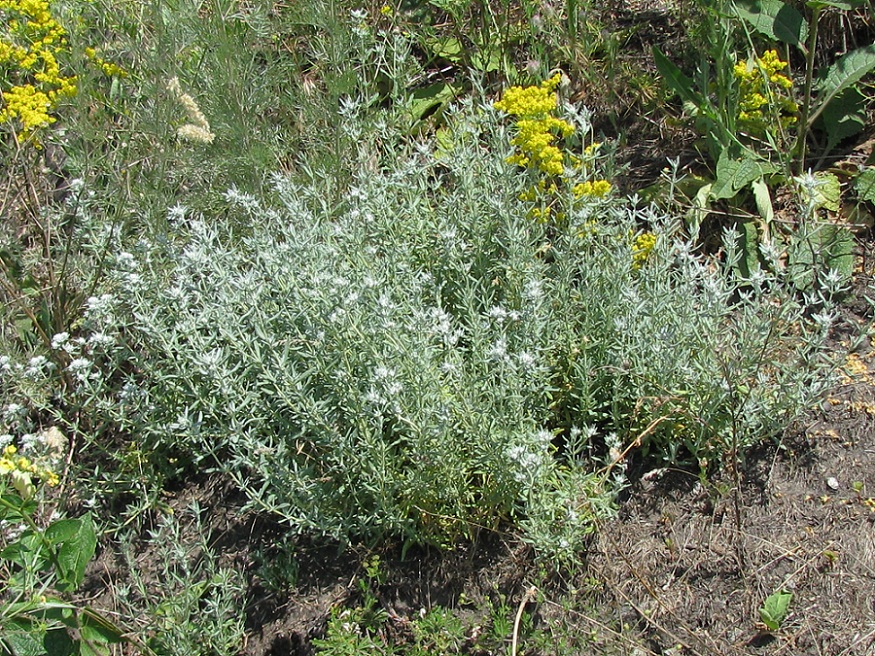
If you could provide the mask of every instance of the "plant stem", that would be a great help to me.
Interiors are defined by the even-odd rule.
[[[62,574],[63,570],[58,559],[58,556],[51,541],[45,535],[44,531],[37,526],[30,515],[22,511],[22,508],[12,503],[0,496],[0,505],[17,513],[28,527],[38,538],[47,552],[49,559],[59,576]]]
[[[808,129],[808,123],[811,107],[811,98],[815,55],[819,20],[822,9],[816,6],[812,9],[813,14],[809,32],[809,40],[806,55],[806,72],[802,106],[795,149],[797,165],[797,174],[802,174],[805,167],[806,148]]]

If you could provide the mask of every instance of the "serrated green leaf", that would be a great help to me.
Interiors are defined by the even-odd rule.
[[[867,125],[867,98],[853,85],[838,95],[834,101],[825,106],[821,116],[823,127],[827,134],[827,150],[831,149],[847,138],[856,135]]]
[[[735,5],[735,10],[738,16],[746,22],[751,28],[772,40],[790,44],[803,49],[808,33],[808,25],[803,15],[793,7],[779,0],[739,0]]]
[[[775,167],[767,162],[747,157],[740,159],[732,159],[725,150],[717,162],[716,178],[711,191],[712,197],[716,200],[732,198],[742,189],[756,180],[761,179],[776,172]]]
[[[11,617],[3,617],[0,623],[0,653],[8,653],[12,656],[47,656],[42,643],[46,632],[44,627],[26,615],[20,615]]]
[[[860,199],[866,201],[875,202],[875,168],[868,168],[860,173],[854,181],[854,187]]]
[[[823,224],[806,231],[801,231],[793,239],[788,250],[788,270],[794,285],[803,291],[811,287],[818,272],[830,269],[838,272],[842,284],[847,282],[852,278],[854,260],[853,255],[854,241],[853,236],[847,227],[833,224]]]
[[[827,69],[825,74],[818,86],[819,94],[818,100],[819,108],[811,118],[811,122],[818,117],[825,107],[844,91],[854,85],[875,67],[875,43],[853,51],[843,56]]]
[[[61,580],[58,587],[62,590],[72,590],[80,585],[84,577],[85,568],[95,553],[97,541],[93,522],[89,513],[78,519],[62,520],[54,523],[46,531],[46,536],[59,546],[57,553],[57,559],[62,571],[58,573]]]
[[[774,631],[779,629],[781,624],[786,618],[789,606],[793,598],[793,594],[785,591],[777,591],[765,599],[763,606],[759,609],[760,617],[763,622],[769,629]]]

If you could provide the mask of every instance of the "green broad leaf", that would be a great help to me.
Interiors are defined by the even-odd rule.
[[[712,198],[716,200],[733,198],[740,190],[757,180],[775,173],[777,169],[771,164],[763,160],[755,159],[749,155],[740,159],[732,159],[724,149],[717,163],[716,179],[711,190]]]
[[[80,614],[80,634],[83,639],[93,644],[106,645],[128,642],[123,630],[92,609],[86,608]]]
[[[812,9],[823,9],[827,7],[831,7],[843,10],[852,10],[862,5],[864,0],[810,0],[805,4]]]
[[[59,573],[60,583],[58,588],[65,591],[77,588],[83,580],[85,569],[95,552],[97,542],[94,525],[89,513],[78,519],[61,520],[52,524],[46,531],[46,537],[59,546],[57,554],[57,560],[63,571]]]
[[[62,628],[57,628],[47,631],[43,640],[43,644],[46,656],[75,656],[79,651],[76,642],[66,630]]]
[[[813,193],[814,197],[813,200],[816,208],[823,208],[833,212],[838,212],[840,208],[841,192],[841,187],[839,179],[833,173],[823,172],[818,172],[813,175],[818,182],[818,184]]]
[[[761,620],[770,630],[775,631],[779,629],[782,623],[786,618],[789,606],[793,598],[793,594],[785,591],[778,591],[766,598],[763,605],[759,610]]]
[[[445,37],[441,38],[437,38],[425,39],[424,44],[434,57],[445,59],[451,63],[458,64],[462,62],[464,53],[464,47],[460,40],[454,37]]]
[[[47,528],[44,535],[54,544],[60,544],[74,537],[79,531],[81,527],[81,523],[80,519],[66,519],[56,521]]]
[[[846,54],[829,67],[818,85],[819,96],[818,100],[819,108],[811,118],[811,122],[823,112],[826,106],[843,92],[858,82],[875,67],[875,44],[871,44]]]
[[[691,207],[686,214],[685,218],[690,237],[694,242],[698,239],[702,223],[704,222],[710,210],[710,204],[712,183],[701,185],[691,199]]]
[[[495,47],[480,49],[471,58],[471,64],[475,70],[485,73],[495,72],[501,69],[502,59],[502,54],[500,49]]]
[[[834,101],[825,106],[821,114],[822,126],[827,135],[827,150],[830,150],[846,138],[856,135],[864,129],[867,123],[867,99],[855,85],[838,94]]]
[[[788,272],[793,283],[801,292],[811,288],[819,273],[831,270],[838,272],[841,283],[847,283],[852,278],[854,260],[853,255],[854,241],[853,236],[847,227],[834,224],[821,224],[808,229],[801,230],[793,239],[788,249]]]
[[[761,178],[752,182],[751,184],[758,212],[761,218],[768,224],[774,220],[774,211],[769,189],[764,179]]]
[[[665,56],[659,48],[654,46],[653,53],[656,67],[668,86],[679,95],[682,101],[690,103],[700,108],[703,104],[703,100],[702,95],[695,91],[695,86],[693,80],[685,75],[678,67]]]
[[[456,97],[457,91],[453,86],[445,83],[436,83],[420,89],[411,93],[408,112],[412,123],[417,123],[442,110]]]
[[[875,168],[867,168],[858,175],[854,182],[854,188],[857,193],[860,200],[871,202],[875,202]]]
[[[738,224],[737,228],[740,236],[739,242],[739,246],[742,256],[738,264],[738,268],[739,272],[743,278],[750,278],[752,274],[760,269],[759,233],[756,224],[752,221],[745,221]]]
[[[804,45],[808,37],[808,25],[803,15],[793,7],[780,0],[738,0],[734,6],[736,14],[754,30],[774,41],[778,41],[792,45],[804,50]]]

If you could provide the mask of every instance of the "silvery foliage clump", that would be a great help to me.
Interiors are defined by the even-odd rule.
[[[509,136],[493,110],[469,103],[456,110],[442,144],[404,142],[385,125],[361,138],[360,152],[348,162],[351,183],[339,200],[326,194],[319,178],[273,176],[273,199],[228,189],[223,213],[199,217],[178,206],[166,235],[141,241],[112,275],[119,284],[89,317],[91,329],[115,336],[126,351],[114,370],[79,379],[111,413],[111,421],[153,450],[168,450],[230,473],[256,506],[280,515],[296,531],[344,539],[394,536],[438,544],[515,517],[539,553],[558,560],[574,556],[599,520],[610,515],[612,497],[625,483],[625,459],[642,449],[667,460],[720,461],[777,432],[827,385],[823,343],[831,320],[828,299],[818,298],[820,321],[805,320],[807,302],[785,292],[780,276],[761,270],[754,281],[733,278],[731,235],[726,265],[708,260],[677,235],[671,218],[626,200],[595,200],[568,207],[566,223],[553,227],[532,222],[518,195],[530,182],[506,162]],[[633,264],[634,233],[645,223],[660,236],[644,266]],[[357,121],[354,102],[345,109],[349,121]]]
[[[5,232],[0,237],[0,250],[6,249],[13,260],[20,257],[21,271],[16,266],[5,271],[4,291],[0,305],[0,444],[15,442],[20,448],[32,443],[34,437],[51,425],[65,426],[79,409],[103,398],[109,387],[100,385],[97,398],[92,395],[94,384],[88,386],[92,391],[83,393],[82,380],[99,376],[102,368],[92,366],[95,361],[114,360],[116,326],[106,333],[88,318],[102,301],[88,291],[96,290],[105,265],[116,270],[116,280],[123,283],[126,254],[121,245],[119,225],[108,222],[99,207],[97,196],[81,178],[69,181],[69,194],[58,206],[46,206],[40,218],[46,226],[50,247],[39,245],[21,249],[20,236]],[[57,325],[76,326],[82,332],[72,329],[55,332],[52,328]],[[32,321],[25,311],[29,306],[37,321]],[[45,276],[41,289],[34,288],[41,280]],[[45,260],[48,250],[54,261]]]
[[[114,587],[114,594],[121,609],[130,617],[137,617],[144,634],[151,636],[148,644],[154,653],[176,656],[208,655],[213,656],[234,656],[240,653],[245,642],[245,615],[240,612],[241,600],[246,592],[246,582],[243,575],[223,561],[215,546],[216,536],[210,532],[208,511],[193,502],[176,514],[166,513],[157,517],[152,529],[137,535],[121,534],[119,555],[126,565],[126,581]],[[148,562],[139,556],[149,554]]]

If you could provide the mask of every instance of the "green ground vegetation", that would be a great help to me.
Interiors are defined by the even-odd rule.
[[[288,552],[298,537],[335,544],[444,549],[507,529],[531,546],[544,573],[574,568],[599,522],[613,515],[634,459],[694,467],[705,481],[716,471],[736,472],[750,449],[775,437],[828,390],[841,357],[826,341],[853,273],[853,242],[874,198],[870,161],[838,166],[832,156],[861,134],[871,113],[872,46],[852,43],[825,53],[829,25],[841,19],[871,44],[871,4],[855,2],[689,2],[657,10],[682,30],[672,42],[626,57],[643,20],[613,31],[595,3],[463,0],[387,3],[317,0],[289,3],[224,0],[1,0],[0,5],[0,215],[0,520],[0,652],[11,654],[237,654],[245,641],[243,575],[219,558],[205,525],[192,545],[163,501],[166,490],[214,472],[227,478],[254,509],[285,526]],[[586,638],[534,626],[525,610],[495,599],[477,636],[449,607],[425,610],[399,639],[380,600],[380,561],[364,559],[356,599],[336,608],[315,648],[321,654],[479,652],[518,648],[580,650]],[[684,130],[698,158],[684,173],[666,149],[663,175],[641,190],[622,185],[624,129],[640,120]],[[129,556],[130,577],[114,591],[119,619],[89,605],[79,590],[98,545]],[[149,526],[166,585],[155,590],[139,574],[132,541]],[[271,578],[280,588],[298,576],[294,553],[273,554]],[[772,594],[764,603],[763,620],[777,630],[787,611]],[[633,97],[635,115],[596,111]],[[205,521],[195,506],[187,522]]]

